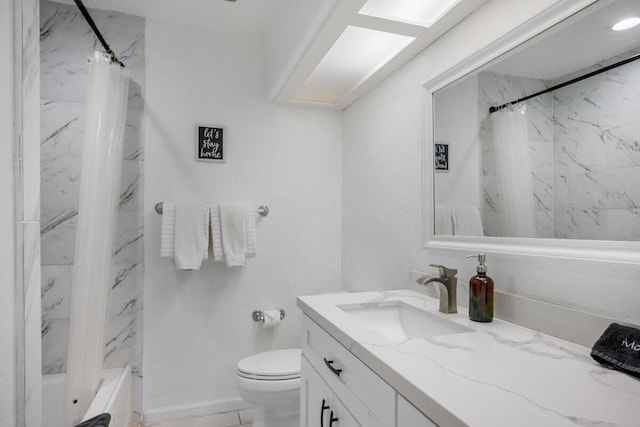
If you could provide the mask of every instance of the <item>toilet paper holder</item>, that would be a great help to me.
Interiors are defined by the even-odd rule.
[[[259,321],[263,323],[265,319],[263,310],[257,309],[252,312],[252,319],[257,322]],[[284,310],[279,308],[277,309],[280,313],[280,320],[282,320],[285,318],[285,314],[286,314]]]

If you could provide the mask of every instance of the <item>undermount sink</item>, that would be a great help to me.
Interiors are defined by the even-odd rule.
[[[369,328],[393,342],[402,342],[411,338],[420,337],[425,338],[470,332],[474,332],[474,330],[447,320],[399,301],[395,302],[364,306],[339,305],[338,308],[362,322]]]

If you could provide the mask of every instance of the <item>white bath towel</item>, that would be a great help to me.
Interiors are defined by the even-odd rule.
[[[211,232],[212,246],[214,257],[214,261],[219,262],[224,261],[224,253],[222,243],[221,221],[220,218],[220,210],[218,205],[211,206]]]
[[[247,206],[245,214],[246,240],[245,242],[246,246],[246,258],[256,257],[256,213],[255,209],[251,206]]]
[[[233,203],[231,204],[220,204],[220,217],[223,251],[224,249],[225,260],[228,267],[244,265],[246,257],[246,219],[247,205]]]
[[[437,204],[435,207],[434,217],[435,227],[435,235],[454,235],[453,218],[453,211],[451,207],[447,205],[443,205]]]
[[[210,238],[210,229],[211,229],[210,225],[211,209],[209,205],[202,205],[203,221],[204,246],[203,260],[207,260],[209,256]]]
[[[161,240],[160,257],[173,257],[174,251],[174,238],[175,216],[175,203],[164,202],[162,206],[161,235]]]
[[[472,236],[484,236],[484,234],[481,216],[478,207],[473,205],[457,205],[453,207],[453,226],[455,235]]]
[[[177,204],[175,210],[174,256],[174,261],[177,268],[184,270],[199,270],[204,257],[205,247],[204,219],[203,206],[199,204]]]

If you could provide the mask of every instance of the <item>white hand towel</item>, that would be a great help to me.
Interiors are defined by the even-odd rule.
[[[455,235],[472,236],[484,236],[484,234],[481,216],[478,207],[473,205],[457,205],[453,207],[453,227]]]
[[[175,203],[164,202],[162,206],[161,239],[160,257],[173,257],[174,251],[174,238],[175,216]]]
[[[246,210],[245,216],[246,238],[245,245],[246,243],[246,258],[251,258],[256,256],[256,212],[254,208],[249,205]]]
[[[237,204],[219,204],[220,211],[222,242],[226,263],[228,267],[244,265],[246,250],[246,213],[247,209],[246,205]]]
[[[205,247],[203,206],[199,204],[177,204],[175,211],[174,257],[175,264],[178,269],[187,270],[199,270],[203,259]]]
[[[224,253],[222,243],[221,221],[220,218],[220,210],[218,205],[216,205],[211,207],[211,228],[212,246],[214,257],[214,261],[219,262],[224,261]]]
[[[203,215],[203,219],[204,247],[203,260],[207,260],[209,256],[210,238],[210,214],[211,210],[208,205],[203,205],[202,208]]]

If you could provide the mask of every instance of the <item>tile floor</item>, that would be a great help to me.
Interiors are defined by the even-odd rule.
[[[235,411],[223,413],[200,417],[188,417],[151,424],[132,424],[131,427],[241,427],[251,427],[253,420],[253,409],[246,409],[248,410]]]

